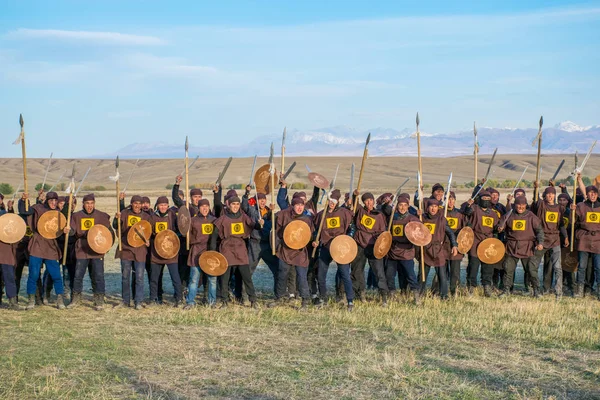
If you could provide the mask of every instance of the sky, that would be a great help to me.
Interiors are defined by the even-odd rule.
[[[18,1],[0,1],[0,134],[3,138],[0,157],[20,157],[20,147],[9,145],[19,136],[18,115],[23,112],[29,157],[78,157],[111,153],[134,142],[184,143],[186,134],[195,146],[245,143],[261,135],[280,134],[283,128],[305,130],[344,125],[359,129],[382,127],[400,130],[414,126],[415,112],[420,112],[422,131],[447,134],[471,128],[474,120],[480,126],[534,128],[542,114],[547,127],[568,119],[584,126],[600,124],[600,74],[600,2],[538,1],[352,1],[170,1]]]

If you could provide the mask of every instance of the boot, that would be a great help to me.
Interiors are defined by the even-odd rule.
[[[574,298],[582,298],[583,296],[584,289],[584,285],[582,284],[575,284]]]
[[[140,311],[138,310],[142,310],[143,308],[142,304],[140,303],[135,303],[134,309]]]
[[[94,294],[94,309],[97,311],[102,311],[104,308],[104,294]]]
[[[253,301],[252,303],[251,301],[251,309],[258,310],[260,309],[260,307],[257,301]]]
[[[62,310],[66,308],[64,303],[63,296],[64,295],[61,294],[57,295],[57,309]]]
[[[267,308],[273,308],[281,306],[285,304],[286,300],[285,298],[278,298],[280,299],[275,299],[275,300],[267,304]]]
[[[70,304],[67,307],[67,309],[71,309],[76,308],[79,304],[81,300],[81,293],[73,293],[72,296]]]
[[[309,299],[302,299],[301,308],[300,306],[299,311],[308,311],[308,308],[310,303]]]
[[[31,294],[29,295],[28,296],[28,304],[26,307],[27,310],[31,310],[35,308],[36,304],[35,299],[35,295]]]
[[[538,288],[533,288],[532,297],[535,298],[540,298],[542,297],[540,292]]]
[[[18,304],[16,297],[14,297],[9,299],[9,309],[12,310],[16,311],[20,311],[24,310],[24,308]]]
[[[49,284],[49,286],[45,291],[45,296],[41,299],[41,303],[44,305],[49,305],[49,301],[51,294],[52,287]]]
[[[490,286],[489,285],[485,285],[484,288],[484,293],[485,297],[492,297],[492,290]]]
[[[416,290],[412,292],[414,296],[415,305],[420,306],[422,303],[420,293],[418,290]]]
[[[381,295],[382,299],[382,307],[386,308],[387,306],[388,308],[388,297],[386,293],[382,293]]]
[[[506,298],[510,296],[510,290],[507,288],[505,288],[499,296],[499,298]]]

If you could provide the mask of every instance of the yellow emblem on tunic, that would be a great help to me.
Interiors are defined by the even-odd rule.
[[[209,235],[213,233],[213,224],[202,224],[202,234],[204,234]]]
[[[563,224],[564,226],[568,226],[569,224],[569,218],[567,217],[563,217]]]
[[[168,223],[166,222],[156,222],[155,226],[155,230],[156,232],[160,232],[168,229]]]
[[[448,217],[447,218],[448,225],[452,230],[456,230],[458,225],[458,218]]]
[[[332,229],[339,228],[340,226],[340,217],[334,217],[330,218],[326,218],[326,220],[327,228]]]
[[[31,237],[33,234],[33,232],[29,226],[28,227],[27,225],[26,230],[25,236]]]
[[[586,222],[589,223],[600,223],[600,212],[587,212],[586,215]]]
[[[134,225],[138,222],[141,221],[141,217],[136,216],[132,215],[128,216],[128,226],[130,227]]]
[[[559,213],[557,212],[546,211],[545,216],[545,221],[551,223],[558,223],[559,219]]]
[[[372,229],[375,223],[375,219],[366,214],[364,214],[361,219],[361,224],[367,228],[370,229]]]
[[[436,226],[436,224],[432,223],[424,223],[424,224],[428,229],[432,235],[435,234]]]
[[[95,225],[95,221],[94,218],[82,218],[81,221],[81,230],[86,231],[90,229]]]
[[[240,234],[244,234],[244,226],[242,222],[231,223],[231,234],[237,235]]]
[[[501,219],[501,214],[498,210],[494,209],[493,211],[495,212],[499,219],[500,217]]]
[[[492,217],[482,216],[482,226],[486,227],[493,228],[494,223],[494,219]]]
[[[526,220],[513,220],[512,226],[512,230],[515,231],[524,231],[526,228]]]
[[[404,225],[393,225],[392,228],[392,235],[396,237],[400,237],[404,236]]]

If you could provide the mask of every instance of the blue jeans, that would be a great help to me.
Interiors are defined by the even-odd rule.
[[[188,285],[188,295],[186,299],[187,304],[195,305],[195,299],[201,274],[201,270],[200,267],[190,267],[190,281]],[[217,277],[208,275],[206,276],[208,283],[208,303],[212,305],[216,303],[217,281]]]
[[[591,253],[582,251],[579,251],[578,254],[579,260],[579,264],[577,274],[577,284],[585,284],[586,275],[586,271],[588,263],[588,258],[591,257],[592,261],[592,266],[594,270],[595,274],[595,278],[596,282],[600,285],[600,254]]]
[[[395,283],[395,277],[397,273],[406,280],[412,291],[418,291],[420,288],[415,272],[414,265],[414,259],[406,260],[396,260],[388,259],[386,274],[387,279],[388,283],[388,287],[394,287]]]
[[[1,274],[2,280],[6,289],[7,298],[11,299],[12,298],[17,296],[16,284],[15,279],[15,267],[12,265],[3,264],[0,265],[1,269]],[[0,297],[1,295],[1,287],[0,289]]]
[[[134,300],[136,304],[143,302],[144,292],[144,283],[145,261],[140,262],[127,260],[121,260],[122,278],[122,300],[126,305],[130,305],[131,295],[131,287],[130,282],[131,280],[132,268],[135,272],[135,276],[136,280],[135,285],[135,298]]]
[[[41,258],[33,256],[30,256],[29,263],[29,273],[27,283],[27,291],[28,295],[32,295],[36,293],[38,279],[40,274],[42,263],[44,263],[49,273],[52,278],[56,294],[61,296],[64,292],[63,283],[59,260],[45,260]]]
[[[327,299],[327,292],[326,279],[329,266],[332,260],[329,249],[323,246],[320,250],[318,261],[318,280],[319,292],[321,299]],[[337,264],[338,266],[338,272],[343,283],[347,299],[348,302],[352,302],[354,298],[354,293],[350,273],[350,264]]]

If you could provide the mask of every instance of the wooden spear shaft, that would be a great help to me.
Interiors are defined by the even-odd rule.
[[[275,212],[274,208],[275,202],[274,196],[275,190],[274,191],[275,183],[275,172],[274,167],[270,175],[271,180],[270,185],[271,183],[271,205],[272,203],[271,212],[271,219],[272,223],[271,232],[271,239],[272,255],[276,255],[276,239]]]
[[[73,199],[73,195],[75,188],[74,180],[72,178],[70,188],[68,209],[67,216],[66,227],[70,228],[71,224],[72,206]],[[63,266],[67,264],[68,248],[69,235],[68,233],[65,237],[63,256]]]
[[[419,128],[420,120],[417,112],[416,122],[417,126],[417,130],[416,134],[417,136],[418,158],[418,167],[420,179],[419,185],[421,185],[423,181],[422,166],[421,152],[420,139],[420,133]],[[421,268],[421,272],[422,282],[426,282],[425,272],[424,251],[423,246],[420,246]],[[423,209],[423,195],[421,187],[418,187],[419,199],[419,209],[421,212],[419,216],[421,223],[423,219],[422,215]]]
[[[474,185],[477,186],[478,182],[478,150],[477,135],[477,131],[476,126],[474,121]]]
[[[189,165],[188,152],[189,146],[188,137],[186,137],[185,150],[185,176],[186,196],[189,200],[186,202],[186,206],[190,215],[191,215],[190,211],[190,207],[189,205],[192,199],[189,193]],[[188,230],[186,233],[186,248],[189,252],[190,247],[189,226],[188,224]]]
[[[319,243],[320,238],[326,217],[327,212],[329,207],[329,201],[327,201],[325,206],[323,210],[323,213],[322,218],[320,222],[316,238],[316,242]],[[316,254],[317,248],[318,247],[314,247],[312,253],[312,258],[314,258]]]
[[[534,202],[538,200],[539,184],[540,184],[539,180],[540,176],[540,159],[541,155],[542,137],[542,133],[543,117],[541,117],[539,122],[538,143],[537,157],[536,180],[537,184],[534,190]]]
[[[368,154],[368,145],[370,141],[370,138],[371,134],[369,133],[367,138],[366,143],[363,154],[361,165],[361,169],[360,169],[358,181],[356,189],[358,191],[360,191],[361,184],[365,167],[366,161]],[[356,213],[357,208],[358,198],[357,198],[355,202],[353,204],[353,213]],[[353,194],[349,192],[349,197],[350,195],[352,199]]]
[[[21,137],[22,154],[23,168],[23,174],[24,178],[23,183],[23,189],[25,194],[29,193],[28,192],[27,175],[27,166],[26,147],[25,140],[24,121],[22,115],[20,115]],[[25,211],[29,211],[29,201],[27,198],[25,201]]]
[[[116,164],[116,199],[117,213],[120,213],[120,196],[119,173],[119,158],[117,155]],[[122,239],[121,241],[122,233],[122,222],[120,217],[117,225],[118,231],[118,247],[119,251],[122,251]]]
[[[574,250],[575,228],[576,209],[572,209],[571,212],[571,226],[570,251],[573,252]],[[575,174],[573,178],[573,193],[572,204],[576,204],[576,199],[577,179],[577,175]]]

